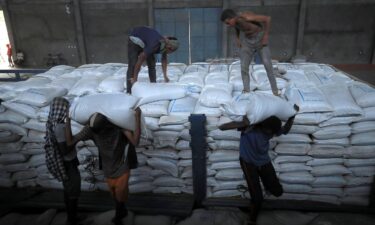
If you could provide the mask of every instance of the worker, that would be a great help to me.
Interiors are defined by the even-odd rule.
[[[9,67],[14,67],[14,64],[12,58],[12,46],[11,48],[10,44],[6,44],[7,49],[7,53],[8,59]]]
[[[164,77],[165,82],[170,82],[167,73],[167,55],[177,50],[179,46],[178,38],[172,37],[164,37],[159,34],[159,32],[154,29],[147,27],[141,26],[143,27],[137,27],[132,30],[129,36],[128,43],[128,59],[127,82],[127,93],[131,93],[131,88],[133,84],[137,81],[139,72],[143,63],[147,61],[150,82],[156,83],[155,54],[162,54],[162,69]]]
[[[269,34],[271,18],[268,16],[260,15],[250,12],[244,12],[237,14],[233,9],[225,9],[221,15],[221,21],[227,25],[236,29],[236,44],[240,49],[241,71],[242,78],[244,87],[243,92],[250,92],[250,84],[249,67],[255,53],[259,53],[265,68],[272,91],[274,95],[279,95],[272,64],[271,55],[268,45]],[[243,35],[239,38],[242,31]]]
[[[70,124],[70,119],[67,120],[68,136],[67,142],[69,146],[73,146],[80,141],[84,141],[89,139],[93,140],[98,148],[104,175],[110,191],[115,202],[115,215],[112,221],[115,225],[122,225],[122,219],[127,216],[128,213],[126,205],[129,190],[128,183],[130,175],[130,169],[137,168],[138,164],[135,147],[139,142],[140,138],[140,121],[141,111],[138,107],[135,111],[135,116],[136,126],[134,131],[126,130],[119,127],[110,122],[107,117],[99,113],[95,113],[90,117],[89,122],[79,133],[74,136],[72,136]]]
[[[69,114],[69,103],[66,99],[59,97],[53,99],[51,104],[48,119],[46,125],[45,149],[46,153],[46,163],[49,171],[57,180],[62,181],[64,190],[64,200],[67,213],[67,220],[66,224],[71,225],[77,224],[77,207],[81,189],[81,177],[78,168],[79,162],[77,158],[77,154],[75,148],[71,146],[68,147],[66,141],[67,140],[66,129],[68,119],[67,115]]]
[[[275,136],[288,133],[292,127],[295,116],[290,117],[283,127],[280,118],[275,116],[271,116],[259,123],[251,125],[245,115],[242,121],[238,122],[229,122],[218,127],[222,130],[235,129],[241,130],[240,147],[240,164],[246,179],[248,188],[251,198],[249,219],[248,224],[256,224],[257,217],[263,201],[263,193],[260,183],[260,179],[264,187],[268,192],[277,197],[281,196],[283,192],[283,189],[277,177],[270,158],[268,154],[269,148],[269,140]],[[298,111],[299,107],[294,105],[295,110]]]

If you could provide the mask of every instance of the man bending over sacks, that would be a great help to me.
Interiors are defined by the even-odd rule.
[[[68,137],[67,142],[69,146],[74,146],[77,142],[92,139],[97,146],[99,151],[99,157],[101,160],[104,173],[110,191],[115,201],[116,207],[115,217],[111,221],[116,225],[122,225],[122,219],[127,216],[128,212],[125,203],[127,201],[129,189],[128,182],[130,175],[130,169],[134,169],[138,166],[137,155],[136,157],[135,146],[139,143],[141,130],[140,129],[140,121],[141,111],[138,107],[135,111],[136,126],[134,132],[132,131],[123,129],[111,123],[107,118],[107,117],[99,113],[95,113],[90,117],[89,122],[80,132],[73,137],[71,132],[70,119],[67,119],[67,129]]]
[[[277,197],[281,196],[283,192],[283,189],[279,181],[268,153],[269,147],[269,140],[275,136],[279,136],[282,134],[287,134],[290,130],[294,121],[294,116],[290,117],[283,127],[281,120],[275,116],[272,116],[259,123],[251,125],[246,116],[244,116],[242,122],[232,122],[221,125],[219,129],[224,130],[233,129],[237,129],[241,131],[240,146],[240,163],[246,179],[251,198],[250,211],[250,220],[247,224],[256,224],[256,220],[262,204],[263,198],[262,187],[261,189],[260,178],[265,189],[272,194]],[[294,105],[295,110],[299,112],[299,107]]]

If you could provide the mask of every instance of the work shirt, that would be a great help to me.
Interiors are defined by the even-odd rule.
[[[65,128],[66,127],[65,124],[61,123],[55,126],[55,130],[54,131],[56,139],[59,144],[59,148],[61,152],[62,150],[64,162],[65,161],[70,161],[74,160],[77,156],[77,153],[74,147],[71,151],[68,151],[68,149],[66,145]]]
[[[122,129],[116,127],[114,128],[108,129],[104,132],[97,134],[91,130],[90,126],[85,126],[78,134],[74,136],[74,139],[78,141],[93,140],[98,148],[100,157],[101,157],[104,175],[107,178],[116,178],[124,174],[129,168],[126,158],[125,151],[128,142],[127,138],[123,135]]]
[[[161,42],[159,42],[165,38],[159,34],[156,30],[148,27],[137,27],[133,29],[129,36],[130,40],[135,44],[139,45],[144,51],[147,56],[147,57],[153,54],[156,54],[161,53]]]
[[[260,128],[253,127],[241,133],[240,144],[240,158],[246,162],[252,164],[256,166],[262,166],[270,162],[271,160],[268,154],[269,146],[269,140],[273,138],[273,136],[263,132]],[[279,132],[276,133],[275,136],[279,136],[285,133],[284,127],[282,127]]]

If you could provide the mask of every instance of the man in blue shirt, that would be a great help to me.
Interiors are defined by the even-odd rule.
[[[162,68],[165,82],[169,81],[167,74],[167,55],[177,50],[179,46],[178,38],[172,37],[164,37],[159,34],[156,30],[151,28],[142,26],[143,27],[135,27],[131,32],[129,36],[128,45],[128,60],[127,83],[127,93],[131,93],[131,88],[133,83],[137,81],[139,72],[143,63],[147,61],[150,82],[156,82],[155,58],[154,54],[162,54]]]
[[[269,146],[269,140],[275,136],[279,136],[282,134],[287,134],[291,129],[295,116],[289,118],[285,125],[283,127],[280,119],[275,116],[272,116],[257,124],[251,125],[246,116],[245,115],[242,122],[232,122],[224,124],[219,127],[221,130],[236,129],[241,130],[240,149],[240,161],[241,167],[245,175],[249,192],[251,196],[250,213],[250,220],[248,224],[256,224],[256,220],[263,201],[263,194],[260,182],[260,178],[265,189],[272,194],[277,197],[281,196],[283,192],[283,189],[278,179],[270,158],[268,154]],[[299,107],[294,105],[295,110],[299,112]]]

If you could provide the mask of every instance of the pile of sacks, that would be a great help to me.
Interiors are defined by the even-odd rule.
[[[142,135],[140,144],[137,148],[139,167],[132,171],[130,179],[130,192],[179,193],[193,194],[192,154],[190,146],[190,124],[188,119],[190,114],[205,114],[207,118],[207,197],[249,197],[248,193],[239,191],[239,185],[246,185],[238,160],[240,134],[237,130],[222,131],[217,128],[220,124],[241,119],[245,114],[253,124],[275,114],[283,120],[294,114],[293,103],[300,107],[293,126],[290,134],[272,139],[269,152],[284,189],[283,199],[311,200],[340,204],[367,204],[375,167],[375,135],[375,90],[366,84],[354,81],[344,74],[322,64],[294,64],[280,63],[274,66],[287,72],[284,76],[276,79],[282,98],[273,97],[263,65],[249,66],[251,94],[240,94],[243,88],[239,61],[230,65],[220,64],[196,63],[188,66],[178,63],[170,64],[168,68],[169,84],[164,84],[160,65],[157,65],[157,84],[149,84],[147,67],[141,69],[138,81],[133,87],[131,96],[125,94],[125,77],[127,66],[123,64],[90,64],[79,67],[57,66],[46,72],[35,76],[26,81],[0,84],[0,98],[4,100],[0,108],[0,187],[30,187],[38,185],[47,188],[62,188],[62,184],[53,179],[46,168],[44,150],[45,123],[48,116],[49,104],[54,97],[63,96],[71,101],[71,114],[73,121],[73,133],[77,133],[93,110],[103,112],[117,125],[130,129],[134,128],[130,112],[123,114],[115,113],[139,106],[142,110]],[[98,150],[92,141],[85,141],[77,144],[80,171],[83,179],[82,188],[86,190],[107,190],[103,174],[98,168]]]

